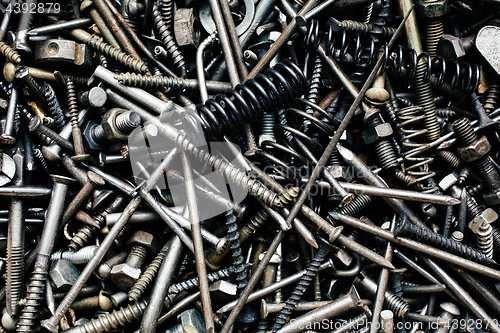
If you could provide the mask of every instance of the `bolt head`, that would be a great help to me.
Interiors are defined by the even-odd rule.
[[[191,46],[198,47],[200,40],[200,24],[195,15],[193,8],[179,8],[176,12],[174,18],[174,35],[177,42],[180,47],[185,46]]]
[[[422,0],[424,1],[419,1],[415,3],[415,11],[418,16],[423,17],[430,18],[434,18],[441,17],[447,14],[450,10],[447,0],[438,0],[430,1]]]
[[[491,150],[491,146],[489,142],[484,135],[482,137],[465,147],[461,147],[457,148],[457,151],[465,162],[472,162],[477,160],[481,158],[487,154]]]
[[[56,288],[60,290],[69,290],[77,280],[79,273],[75,266],[67,260],[63,259],[60,259],[53,261],[50,269],[49,274]]]
[[[201,315],[197,310],[193,309],[189,309],[181,313],[177,318],[183,328],[184,333],[206,333],[204,321]]]
[[[140,277],[141,273],[141,269],[132,267],[127,264],[121,264],[114,266],[111,270],[110,275],[112,282],[116,285],[121,289],[126,291],[130,290],[135,283]]]
[[[488,208],[483,211],[477,216],[469,223],[469,227],[474,233],[478,233],[477,232],[482,223],[487,223],[489,224],[494,222],[498,219],[498,215],[493,209],[489,208]]]
[[[374,143],[380,140],[391,137],[393,133],[392,127],[391,127],[390,123],[384,123],[379,125],[378,125],[373,128],[369,128],[362,133],[362,137],[366,145],[369,145]]]
[[[150,233],[143,231],[140,230],[135,232],[132,236],[127,242],[127,246],[131,247],[137,245],[141,246],[147,249],[149,254],[154,254],[158,252],[159,246],[157,239]]]

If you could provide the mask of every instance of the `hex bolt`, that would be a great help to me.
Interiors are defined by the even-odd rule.
[[[432,57],[436,57],[436,51],[437,45],[444,32],[443,23],[443,16],[447,14],[450,9],[447,0],[421,0],[416,2],[416,12],[418,16],[425,18],[425,40],[426,50]]]
[[[152,234],[142,231],[136,231],[131,238],[127,241],[127,245],[132,247],[125,262],[125,263],[114,266],[111,271],[111,279],[121,290],[129,291],[135,283],[140,278],[141,272],[141,267],[145,259],[147,254],[157,254],[158,244],[156,239]]]
[[[393,134],[393,131],[390,123],[384,123],[381,118],[379,110],[373,108],[373,114],[365,114],[364,120],[366,128],[362,134],[365,144],[374,146],[375,153],[378,159],[380,164],[383,169],[390,169],[398,166],[396,152],[390,140]]]
[[[48,271],[48,265],[53,246],[55,245],[54,241],[63,212],[64,204],[68,187],[75,180],[61,176],[52,176],[54,184],[41,239],[39,245],[39,250],[36,256],[34,270],[27,289],[26,298],[27,302],[22,311],[17,329],[18,332],[32,332],[36,324],[36,315],[39,310],[40,305],[40,301],[43,297],[45,288],[46,278]]]
[[[105,115],[101,124],[97,125],[98,124],[91,125],[90,128],[85,130],[87,137],[88,135],[87,142],[95,142],[99,144],[108,142],[109,140],[114,141],[124,140],[129,136],[127,135],[140,125],[141,119],[137,113],[128,111],[118,113],[118,111],[113,111],[111,116]]]
[[[453,61],[463,57],[471,50],[474,48],[474,42],[475,36],[471,36],[464,38],[459,38],[452,35],[444,34],[440,39],[437,45],[437,54],[441,55],[447,60]]]
[[[12,317],[17,316],[19,311],[19,302],[22,298],[24,283],[24,243],[25,229],[24,212],[25,208],[22,199],[13,197],[10,201],[7,247],[7,257],[6,302],[7,313]],[[24,157],[18,147],[13,157],[16,167],[16,175],[13,181],[15,186],[23,186],[25,181],[24,178]]]
[[[196,333],[204,333],[206,332],[204,323],[203,318],[197,310],[193,309],[189,309],[181,313],[178,317],[178,324],[166,330],[166,332],[171,333],[182,333],[186,331]]]
[[[126,251],[121,251],[115,255],[108,260],[101,264],[99,266],[97,269],[96,274],[99,278],[105,281],[109,280],[111,275],[110,274],[113,267],[117,265],[125,262],[128,256],[128,252]]]

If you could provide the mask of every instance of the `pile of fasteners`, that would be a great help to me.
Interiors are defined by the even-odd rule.
[[[242,0],[72,0],[68,1],[0,0],[0,54],[5,61],[0,86],[0,216],[0,269],[4,282],[0,297],[3,306],[0,331],[30,333],[40,331],[81,333],[126,332],[218,333],[241,332],[331,332],[335,333],[500,332],[500,227],[497,210],[500,205],[499,59],[500,1],[496,0]]]

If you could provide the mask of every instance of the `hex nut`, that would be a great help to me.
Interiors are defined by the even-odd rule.
[[[353,176],[350,169],[346,166],[338,165],[330,165],[332,166],[327,166],[326,168],[334,178],[343,181],[350,182],[353,180]]]
[[[131,238],[129,238],[126,244],[130,247],[137,245],[146,248],[150,254],[155,254],[157,253],[159,249],[159,245],[157,239],[150,233],[143,231],[139,230],[134,233]]]
[[[77,280],[79,273],[75,266],[69,261],[65,259],[59,259],[52,262],[50,269],[49,274],[56,288],[60,290],[69,290]]]
[[[462,57],[466,55],[466,51],[463,47],[461,40],[457,37],[452,35],[445,34],[441,38],[438,43],[437,48],[437,53],[442,56],[447,60],[455,60]]]
[[[121,289],[126,291],[130,290],[135,283],[140,277],[141,273],[141,269],[132,267],[125,263],[126,264],[120,264],[113,267],[110,274],[111,279],[113,283]]]
[[[450,8],[447,0],[436,0],[434,1],[420,1],[415,3],[415,10],[417,15],[421,17],[432,18],[442,17],[450,12]]]
[[[450,188],[458,181],[458,177],[456,173],[450,173],[441,180],[438,184],[438,186],[443,192],[448,190]]]
[[[457,151],[465,162],[472,162],[477,160],[481,158],[487,154],[491,150],[491,146],[489,142],[484,135],[477,140],[469,145],[465,147],[461,147],[457,148]]]
[[[369,128],[362,132],[362,138],[366,145],[369,145],[374,143],[378,141],[379,140],[387,138],[392,136],[393,132],[392,128],[390,124],[391,123],[384,123],[371,128]]]
[[[191,46],[198,47],[200,40],[200,25],[194,13],[194,8],[180,8],[176,10],[174,18],[174,35],[177,42],[180,47],[187,46]]]
[[[479,229],[480,225],[484,222],[489,224],[492,223],[497,220],[498,216],[498,215],[493,209],[489,208],[488,208],[483,211],[477,216],[469,223],[469,228],[476,234]]]
[[[197,310],[193,309],[189,309],[181,313],[177,318],[183,328],[183,332],[188,333],[204,333],[206,332],[205,328],[204,321],[201,315]]]
[[[99,125],[99,123],[95,121],[92,120],[87,122],[82,130],[83,137],[86,142],[88,146],[91,150],[104,150],[107,148],[106,147],[95,141],[94,137],[95,137],[92,133],[95,127]]]
[[[127,140],[129,135],[122,132],[117,128],[116,123],[116,117],[121,114],[127,112],[127,110],[120,108],[113,108],[104,114],[102,118],[101,124],[103,128],[105,134],[107,138],[111,141],[123,141]]]

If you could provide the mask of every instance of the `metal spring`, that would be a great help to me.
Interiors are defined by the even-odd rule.
[[[185,63],[184,58],[179,50],[179,49],[172,34],[168,28],[169,28],[163,20],[162,16],[157,4],[155,3],[153,7],[153,11],[152,13],[155,26],[158,32],[159,36],[163,43],[167,51],[171,56],[174,64],[183,71],[185,71]]]
[[[19,64],[21,61],[21,56],[12,48],[9,45],[2,41],[0,41],[0,54],[1,54],[7,58],[7,60],[15,64]]]
[[[234,214],[232,209],[228,209],[226,213],[226,220],[227,232],[226,239],[231,242],[232,259],[233,259],[232,264],[237,272],[236,280],[238,291],[240,294],[247,285],[247,271],[244,267],[244,258],[242,254],[241,243],[239,239],[238,225],[236,224],[237,219]]]
[[[145,63],[141,60],[135,58],[108,44],[99,39],[99,37],[93,35],[87,40],[87,44],[99,52],[113,60],[133,70],[134,71],[142,73],[147,72],[148,69]]]
[[[427,129],[419,129],[419,123],[425,119],[426,115],[422,114],[422,107],[407,107],[399,110],[396,115],[399,122],[398,129],[402,132],[403,136],[400,141],[402,145],[406,150],[403,154],[403,158],[409,165],[406,166],[406,174],[415,177],[415,180],[409,183],[408,185],[420,184],[424,181],[435,176],[434,172],[429,171],[429,164],[433,161],[433,157],[422,156],[422,153],[425,148],[425,144],[421,143],[421,137],[425,135],[428,131]],[[423,192],[430,193],[435,192],[436,188],[423,188]]]
[[[53,118],[57,128],[61,131],[66,124],[64,113],[61,107],[53,89],[51,85],[45,82],[42,86],[42,90],[45,96],[48,107]]]
[[[142,316],[147,306],[147,302],[145,300],[126,306],[128,307],[123,307],[110,313],[106,313],[100,316],[82,324],[73,327],[73,329],[77,329],[80,333],[101,333],[108,332],[127,325],[132,324],[135,320],[139,320]]]
[[[167,253],[169,248],[167,243],[156,256],[139,278],[135,283],[128,293],[129,301],[134,302],[141,298],[143,294],[154,279]]]
[[[462,163],[461,159],[454,153],[448,150],[438,150],[436,154],[439,157],[449,164],[449,165],[455,169],[456,168]]]
[[[477,245],[480,251],[486,256],[491,259],[493,256],[494,245],[493,240],[493,231],[491,226],[489,223],[483,222],[479,227],[477,234]]]
[[[166,27],[169,31],[171,29],[173,14],[173,1],[171,0],[160,0],[159,3],[160,10],[161,12],[161,16]]]
[[[500,88],[497,80],[493,80],[490,85],[486,93],[484,108],[487,114],[489,114],[494,111],[497,104],[500,90]]]
[[[287,300],[284,307],[282,308],[277,317],[274,325],[272,331],[276,332],[284,326],[287,320],[291,316],[292,311],[301,300],[304,293],[313,280],[317,272],[327,253],[326,249],[321,246],[311,262],[308,266],[304,274],[294,289],[291,295]]]
[[[360,212],[369,205],[372,201],[372,196],[364,194],[360,194],[355,197],[352,202],[351,202],[345,206],[341,207],[337,210],[338,212],[339,213],[344,215],[353,216],[359,213]]]
[[[304,94],[308,86],[307,81],[299,67],[289,60],[284,61],[267,70],[262,74],[258,74],[253,80],[249,80],[244,84],[239,84],[233,89],[229,89],[223,94],[218,94],[214,99],[209,99],[203,104],[199,104],[195,107],[199,115],[198,119],[205,133],[209,139],[222,138],[225,133],[233,133],[245,123],[250,124],[256,120],[261,119],[264,112],[272,113],[293,101],[294,97]]]
[[[28,333],[33,332],[37,323],[37,316],[41,302],[45,297],[44,293],[46,284],[47,274],[47,266],[43,267],[35,266],[32,276],[28,285],[25,300],[26,298],[26,303],[23,308],[17,327],[17,332],[24,332]]]
[[[33,157],[34,157],[38,164],[46,175],[50,175],[51,173],[49,169],[46,161],[44,156],[39,148],[34,148],[33,150],[32,148],[33,153]]]

